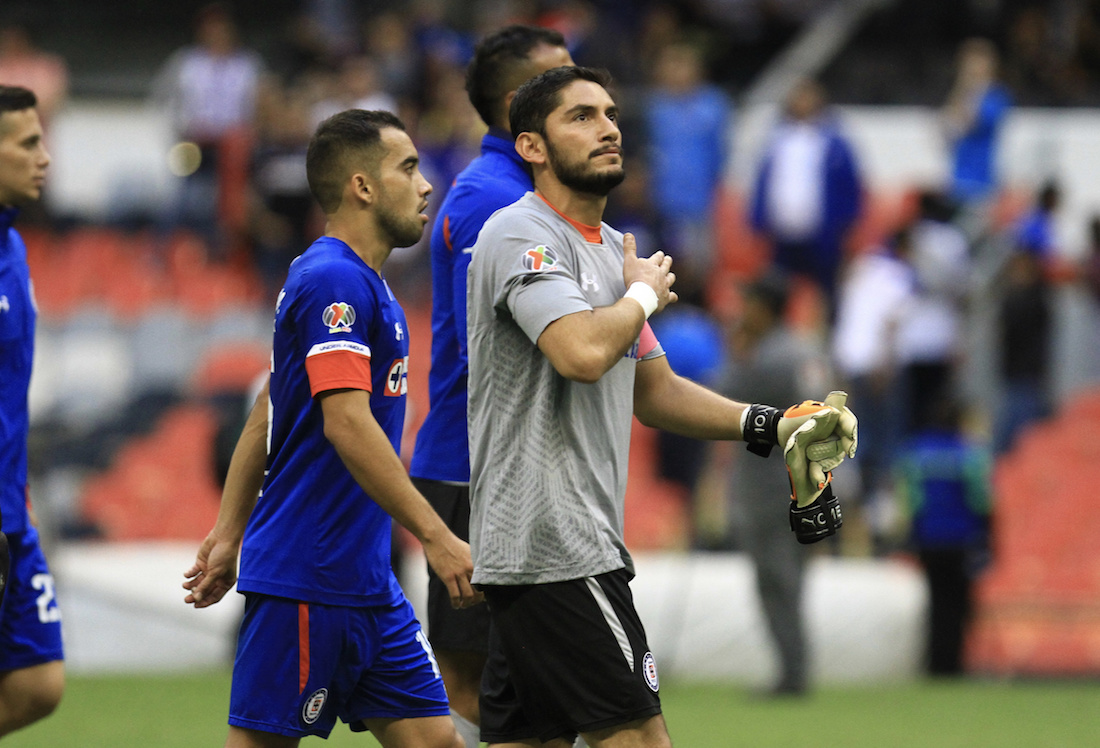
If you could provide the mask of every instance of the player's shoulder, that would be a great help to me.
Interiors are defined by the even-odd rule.
[[[375,285],[381,282],[377,274],[373,271],[342,241],[329,237],[320,237],[301,255],[292,262],[288,271],[286,286],[288,293],[295,291],[300,294],[316,291],[323,292],[331,288],[341,289],[345,288],[354,289],[360,292],[372,292]]]
[[[13,262],[26,263],[26,246],[18,230],[13,227],[8,227],[4,229],[0,229],[0,251],[0,265]]]
[[[564,221],[544,201],[532,192],[527,192],[520,198],[496,210],[485,222],[479,236],[479,244],[481,237],[505,237],[517,239],[531,239],[548,240],[563,233]]]
[[[532,188],[531,178],[520,167],[510,160],[487,154],[479,157],[460,173],[448,193],[445,204],[479,207],[488,206],[495,208],[511,203]]]
[[[347,244],[340,240],[332,237],[322,236],[317,239],[291,264],[290,272],[313,274],[327,272],[347,272],[352,269],[358,270],[363,265],[362,261]]]

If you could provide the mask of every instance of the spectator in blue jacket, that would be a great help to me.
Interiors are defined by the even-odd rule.
[[[845,239],[859,216],[862,205],[862,183],[852,146],[842,132],[836,119],[827,109],[825,92],[817,82],[806,80],[795,86],[786,102],[784,115],[774,129],[764,154],[751,200],[751,223],[754,229],[766,237],[772,245],[774,264],[788,273],[808,277],[824,292],[830,311],[835,309],[836,284],[843,257]]]

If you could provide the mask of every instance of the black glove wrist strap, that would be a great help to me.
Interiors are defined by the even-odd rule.
[[[804,507],[798,507],[793,500],[790,505],[789,514],[790,526],[800,544],[811,544],[834,534],[843,524],[843,518],[839,502],[833,493],[830,483],[815,501]]]
[[[762,457],[767,457],[774,446],[778,444],[777,427],[782,415],[781,411],[771,406],[760,404],[753,404],[748,407],[746,416],[743,420],[744,425],[742,437],[747,443],[747,450]]]

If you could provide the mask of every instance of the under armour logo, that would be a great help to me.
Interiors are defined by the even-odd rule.
[[[581,271],[582,289],[586,290],[590,288],[594,291],[599,291],[600,286],[595,276],[587,272]]]
[[[402,326],[400,322],[395,322],[394,325],[395,332],[395,336],[398,341],[402,340],[404,337],[404,332]]]
[[[0,312],[8,312],[10,309],[10,303],[8,297],[5,295],[0,295]]]

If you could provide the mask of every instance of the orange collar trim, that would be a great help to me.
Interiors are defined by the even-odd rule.
[[[579,231],[588,243],[602,244],[602,237],[601,226],[590,226],[577,221],[564,214],[553,205],[540,193],[534,193],[541,199],[560,216]]]

